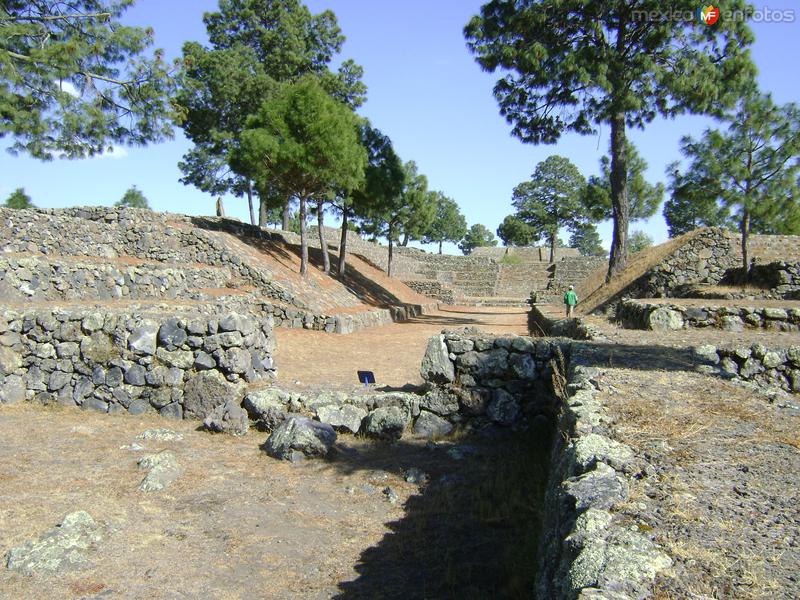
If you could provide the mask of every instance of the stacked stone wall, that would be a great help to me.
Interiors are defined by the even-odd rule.
[[[192,218],[137,209],[116,209],[96,207],[71,209],[21,210],[0,209],[0,248],[3,252],[43,254],[50,256],[85,256],[115,258],[127,255],[145,260],[177,264],[203,264],[230,268],[233,274],[244,279],[261,290],[262,295],[277,301],[302,308],[307,308],[305,303],[272,279],[270,271],[254,264],[246,257],[233,253],[227,245],[211,231],[191,226]],[[168,226],[167,221],[184,227]]]
[[[675,330],[685,328],[697,328],[712,327],[736,332],[746,329],[764,329],[772,331],[798,331],[800,327],[800,309],[794,308],[716,305],[688,306],[682,305],[678,302],[667,304],[626,299],[617,304],[615,319],[625,328],[653,330]]]
[[[121,299],[172,299],[180,297],[186,299],[199,298],[203,296],[198,290],[204,288],[224,288],[232,285],[233,274],[227,268],[155,265],[128,265],[111,262],[89,262],[40,257],[16,257],[0,255],[0,297],[7,302],[73,300],[94,299],[100,300]]]
[[[5,310],[0,320],[0,401],[7,403],[24,400],[71,405],[108,413],[127,412],[138,414],[157,411],[165,416],[203,418],[210,409],[230,398],[239,398],[244,383],[274,378],[275,370],[272,359],[274,343],[272,318],[238,314],[183,311],[165,307],[161,312],[151,310],[127,314],[93,309]]]

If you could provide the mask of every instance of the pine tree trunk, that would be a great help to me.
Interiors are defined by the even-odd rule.
[[[408,246],[409,236],[407,232],[405,234],[404,232],[404,237],[402,242],[400,245],[404,247]]]
[[[253,202],[253,192],[252,181],[248,179],[248,186],[247,195],[249,208],[249,212],[251,225],[256,225]]]
[[[555,233],[551,233],[550,240],[550,257],[549,262],[554,264],[555,260],[556,246],[557,232]]]
[[[260,197],[259,206],[259,227],[266,228],[268,225],[267,221],[268,217],[268,212],[266,200]]]
[[[442,249],[443,241],[440,240],[439,243],[439,248],[438,252],[441,256],[442,252]]]
[[[287,198],[285,203],[283,207],[282,218],[282,230],[288,231],[290,227],[290,221],[289,206],[290,202],[288,198]]]
[[[337,272],[340,277],[344,276],[346,269],[346,252],[347,240],[348,212],[346,205],[342,212],[342,219],[341,236],[339,250],[338,267]]]
[[[389,277],[392,277],[392,272],[393,250],[393,228],[390,224],[388,232],[388,254],[387,273]]]
[[[323,258],[324,273],[330,275],[330,261],[327,242],[325,238],[324,227],[324,200],[319,200],[317,204],[318,224],[318,232]]]
[[[301,249],[301,260],[300,273],[303,277],[307,277],[308,259],[308,247],[306,233],[306,198],[303,192],[299,197],[299,206]]]
[[[608,272],[606,278],[607,283],[616,274],[626,267],[627,259],[627,243],[629,214],[627,180],[627,164],[625,118],[625,113],[619,112],[614,115],[611,122],[611,190],[613,225],[613,235]]]
[[[742,254],[743,276],[745,282],[749,281],[750,276],[749,253],[749,245],[750,223],[751,216],[749,209],[744,209],[741,224],[741,248]]]

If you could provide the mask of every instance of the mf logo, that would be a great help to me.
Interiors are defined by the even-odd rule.
[[[709,6],[698,9],[698,15],[701,22],[708,26],[712,26],[718,22],[720,15],[720,10],[712,5]]]

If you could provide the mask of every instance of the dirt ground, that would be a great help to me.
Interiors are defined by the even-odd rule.
[[[25,575],[0,568],[0,596],[3,600],[55,598],[180,598],[249,599],[462,598],[517,597],[514,589],[529,589],[537,515],[529,499],[542,491],[545,479],[544,462],[507,460],[508,453],[548,445],[544,436],[520,444],[507,436],[470,437],[468,445],[445,441],[428,448],[424,441],[374,442],[351,436],[340,436],[335,459],[294,464],[271,459],[258,449],[268,434],[256,432],[237,438],[196,431],[197,423],[166,421],[161,417],[107,416],[73,409],[25,404],[2,408],[0,418],[0,553],[42,535],[71,511],[86,510],[102,525],[103,539],[90,550],[87,568],[57,576]],[[166,490],[147,494],[136,490],[144,474],[136,466],[140,456],[166,448],[172,449],[186,472]],[[166,426],[183,434],[183,440],[167,442],[135,439],[146,429]],[[415,466],[431,478],[423,495],[420,484],[405,482],[404,473]],[[393,504],[383,492],[389,486],[398,496]],[[466,458],[451,457],[452,447],[462,448]],[[138,452],[128,448],[135,441],[147,449]]]
[[[416,385],[422,383],[419,373],[420,363],[430,336],[440,333],[442,329],[472,326],[489,333],[527,335],[527,312],[525,308],[471,307],[443,307],[433,313],[416,317],[408,321],[358,331],[345,335],[327,334],[323,332],[276,328],[277,346],[275,358],[278,369],[278,386],[299,388],[324,384],[329,387],[348,387],[357,384],[356,370],[371,370],[375,373],[377,386],[401,387],[407,384]]]

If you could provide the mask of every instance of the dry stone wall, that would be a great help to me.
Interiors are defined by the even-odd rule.
[[[46,403],[56,402],[109,413],[128,412],[135,414],[154,411],[170,417],[204,418],[211,409],[231,398],[241,398],[243,384],[274,377],[272,319],[234,313],[201,313],[164,306],[163,311],[132,311],[126,314],[94,309],[6,310],[0,318],[0,401],[7,403],[30,400]]]
[[[623,327],[631,329],[668,330],[709,327],[719,328],[728,331],[742,331],[746,329],[765,329],[773,331],[798,331],[800,327],[800,309],[795,308],[705,305],[701,306],[685,306],[678,302],[667,304],[649,303],[645,301],[628,299],[620,302],[616,309],[616,319]]]
[[[178,215],[167,215],[139,209],[115,209],[103,207],[69,209],[25,210],[0,209],[0,250],[6,253],[31,253],[52,256],[85,256],[114,258],[126,255],[150,261],[189,265],[198,263],[229,268],[234,275],[244,279],[261,290],[262,295],[277,301],[302,308],[307,308],[305,303],[273,280],[270,271],[253,264],[244,256],[231,252],[230,248],[211,231],[191,226],[191,218]],[[168,219],[183,227],[164,225]]]
[[[0,255],[0,296],[7,302],[77,300],[90,298],[99,300],[122,299],[146,299],[203,298],[198,290],[205,288],[225,288],[231,284],[233,277],[230,269],[224,268],[153,265],[129,265],[114,263],[110,259],[106,262],[91,262],[39,257],[16,257]]]
[[[681,294],[681,290],[689,285],[701,283],[706,284],[717,284],[722,280],[728,270],[740,263],[735,244],[735,237],[727,230],[720,228],[710,228],[701,232],[650,270],[625,291],[625,296],[638,298],[657,297],[672,297]]]
[[[760,386],[777,387],[790,392],[800,392],[800,346],[791,346],[787,348],[769,347],[759,344],[748,346],[718,348],[712,345],[704,345],[694,348],[695,357],[709,368],[723,376],[754,383]]]

